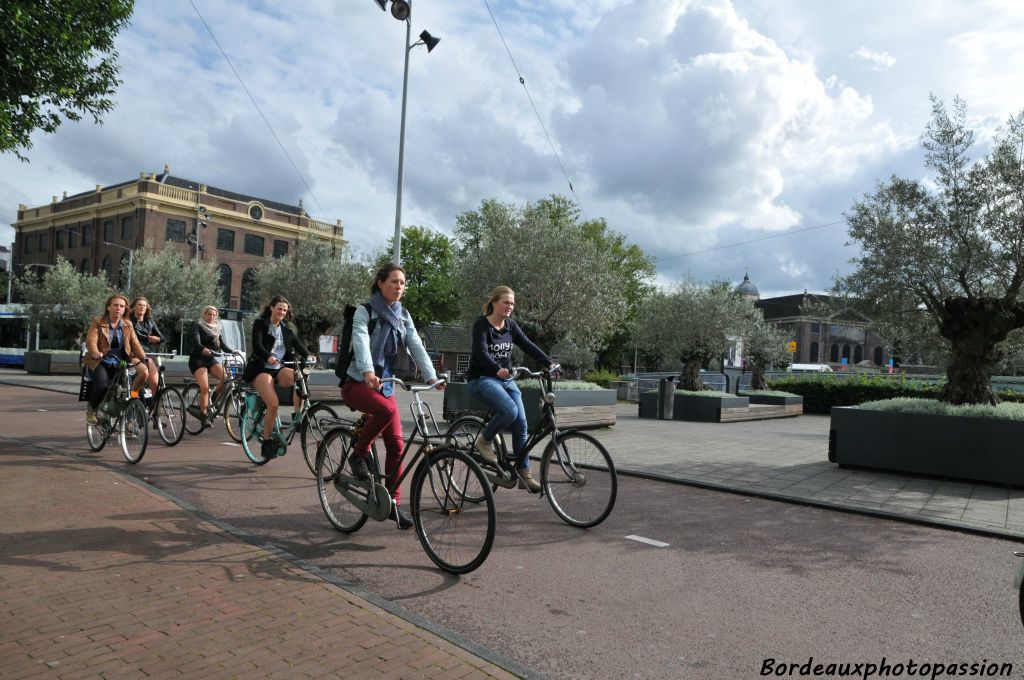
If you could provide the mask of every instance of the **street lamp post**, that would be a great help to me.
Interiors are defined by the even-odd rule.
[[[411,0],[391,0],[391,14],[395,19],[406,22],[403,87],[401,111],[400,138],[397,180],[393,259],[395,265],[401,265],[401,221],[402,199],[404,180],[404,156],[407,98],[409,67],[409,56],[412,48],[421,45],[426,45],[428,53],[439,43],[440,39],[433,36],[426,30],[422,31],[417,42],[410,44],[411,38]],[[388,0],[374,0],[383,11]]]
[[[108,241],[103,241],[104,245],[111,246],[128,251],[128,259],[127,278],[125,290],[130,293],[131,289],[131,285],[133,261],[134,250]]]

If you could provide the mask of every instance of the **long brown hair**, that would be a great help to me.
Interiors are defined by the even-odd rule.
[[[392,263],[388,263],[380,267],[376,273],[370,287],[370,295],[372,295],[379,290],[379,285],[387,281],[393,271],[401,271],[404,275],[408,276],[406,270],[400,265]]]
[[[152,318],[152,304],[145,296],[139,296],[132,300],[127,311],[131,312],[133,319],[134,317],[134,307],[141,301],[146,302],[147,306],[143,319],[144,321]]]
[[[288,305],[288,310],[283,320],[285,324],[291,325],[292,321],[292,305],[283,295],[275,295],[267,304],[262,311],[259,317],[266,321],[270,320],[273,307],[282,302]]]

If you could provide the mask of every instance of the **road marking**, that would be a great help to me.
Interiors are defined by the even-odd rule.
[[[240,444],[233,442],[222,442],[222,445],[225,445],[235,447],[240,446]]]
[[[48,412],[48,409],[42,408],[37,408],[36,410],[39,412]]]
[[[633,540],[638,542],[648,544],[657,547],[666,547],[670,544],[644,537],[636,535],[630,535],[625,537],[625,538],[629,540]]]

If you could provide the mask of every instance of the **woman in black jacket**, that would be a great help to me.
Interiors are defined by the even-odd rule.
[[[147,354],[157,350],[157,346],[162,340],[162,335],[152,315],[152,307],[148,299],[140,296],[135,298],[131,303],[130,319],[132,322],[137,339]],[[145,364],[138,367],[133,387],[137,389],[148,379],[148,384],[152,395],[156,394],[158,388],[159,374],[155,361],[150,357]]]
[[[187,410],[193,416],[200,419],[204,426],[208,426],[207,414],[210,399],[209,390],[209,375],[217,379],[218,385],[214,401],[219,398],[226,384],[226,376],[223,365],[213,353],[230,353],[234,351],[226,342],[222,335],[222,326],[219,319],[219,313],[216,307],[209,305],[203,308],[202,315],[193,332],[193,347],[189,359],[189,367],[200,389],[199,407],[189,406]]]
[[[295,361],[298,354],[303,361],[310,355],[309,351],[299,340],[291,324],[290,303],[282,295],[277,295],[266,305],[261,314],[252,324],[252,348],[242,378],[256,389],[266,406],[261,453],[266,460],[275,456],[276,444],[271,437],[279,406],[274,383],[283,387],[294,386],[294,369],[282,366],[283,362]],[[293,405],[296,410],[300,407],[300,397],[294,392]]]

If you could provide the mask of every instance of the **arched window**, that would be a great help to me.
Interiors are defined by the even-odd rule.
[[[839,363],[839,347],[837,343],[832,343],[830,351],[830,362],[835,363]]]
[[[876,366],[881,366],[883,363],[883,350],[881,346],[876,346],[874,350],[874,354],[873,361]]]
[[[812,341],[810,345],[809,354],[809,363],[818,363],[818,357],[819,347],[818,342]]]
[[[851,353],[851,349],[849,344],[844,344],[842,348],[842,358],[846,359],[848,364],[850,359]]]
[[[854,348],[854,358],[853,360],[854,364],[859,364],[863,359],[863,350],[862,346],[858,345]]]
[[[240,299],[240,308],[247,311],[252,311],[256,309],[256,283],[255,268],[250,268],[245,271],[242,277]]]
[[[109,282],[113,282],[112,271],[112,263],[109,255],[103,258],[101,265],[101,269]]]
[[[220,289],[220,293],[221,305],[225,307],[230,307],[230,298],[232,279],[232,271],[230,266],[222,263],[218,265],[217,269],[218,273],[218,285]]]
[[[120,264],[118,280],[118,288],[123,291],[128,291],[130,281],[129,280],[130,272],[129,257],[129,253],[124,253],[120,260]]]
[[[80,268],[80,272],[84,274],[85,273],[89,273],[89,260],[90,259],[86,258],[81,261]]]

